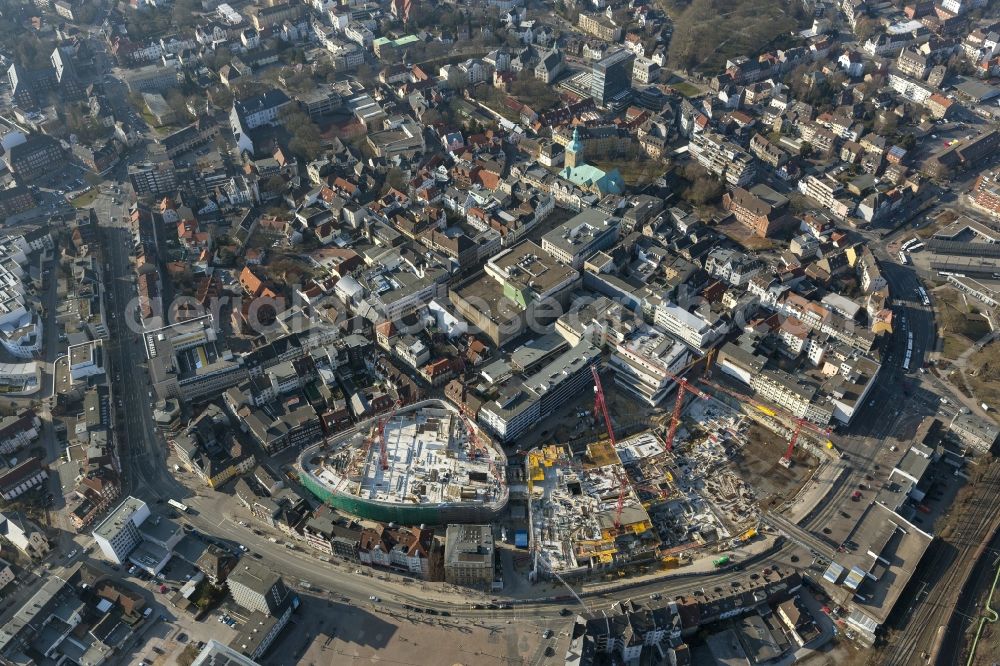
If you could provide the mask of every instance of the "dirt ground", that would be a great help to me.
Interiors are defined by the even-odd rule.
[[[796,450],[791,468],[786,468],[778,463],[787,446],[787,441],[757,423],[753,423],[749,428],[747,444],[740,449],[733,462],[743,478],[750,479],[757,493],[762,508],[770,508],[793,496],[806,481],[817,465],[816,459],[800,449]]]

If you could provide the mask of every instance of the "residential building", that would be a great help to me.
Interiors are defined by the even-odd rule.
[[[731,186],[744,187],[750,184],[756,178],[756,169],[753,157],[741,148],[718,134],[711,132],[701,132],[693,135],[688,146],[690,154],[697,160],[699,164],[712,174],[718,176]]]
[[[616,43],[620,41],[622,37],[622,27],[603,14],[593,14],[584,12],[580,12],[578,19],[578,26],[584,31],[606,42],[612,43]]]

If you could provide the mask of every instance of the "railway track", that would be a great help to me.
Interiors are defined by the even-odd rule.
[[[921,563],[922,574],[912,583],[917,588],[916,597],[910,602],[910,610],[902,620],[905,624],[903,629],[883,651],[879,663],[884,666],[902,666],[925,663],[941,627],[954,610],[956,598],[975,560],[974,555],[981,546],[994,519],[1000,509],[1000,467],[994,467],[978,484],[976,496],[969,500],[971,507],[958,519],[948,540],[938,540],[929,559]],[[940,571],[946,571],[943,577],[937,577]]]

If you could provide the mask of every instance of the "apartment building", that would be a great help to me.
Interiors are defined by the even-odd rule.
[[[0,454],[9,455],[33,442],[39,437],[41,430],[41,421],[34,411],[27,410],[16,415],[7,416],[0,420]]]
[[[614,375],[616,384],[649,406],[657,406],[677,384],[672,377],[688,364],[692,354],[687,346],[660,330],[644,326],[626,339],[616,344],[613,352],[608,360],[609,366],[615,371]]]
[[[603,14],[595,14],[580,12],[578,19],[578,26],[584,31],[606,42],[612,43],[616,43],[620,41],[622,37],[622,27]]]
[[[731,186],[744,187],[750,184],[756,176],[756,169],[753,156],[722,136],[712,132],[701,132],[693,135],[688,146],[690,154],[696,159],[701,166],[711,173],[721,178]]]
[[[788,161],[790,157],[788,153],[768,140],[767,138],[760,134],[754,134],[750,142],[750,152],[762,162],[775,169],[783,165]]]

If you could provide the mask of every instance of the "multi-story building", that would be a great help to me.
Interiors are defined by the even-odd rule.
[[[975,205],[995,217],[1000,216],[1000,169],[982,173],[978,176],[974,185],[971,191],[971,198]]]
[[[41,458],[36,455],[9,465],[0,465],[0,496],[9,502],[43,484],[48,477],[48,473],[43,464]]]
[[[622,27],[603,14],[593,14],[581,12],[578,19],[578,26],[584,31],[606,42],[612,43],[616,43],[620,41],[622,36]]]
[[[241,360],[235,357],[219,338],[212,315],[205,316],[149,331],[145,335],[145,347],[153,389],[160,399],[175,397],[191,400],[208,395],[217,395],[247,379],[248,373]]]
[[[96,527],[93,533],[94,538],[106,558],[116,564],[121,565],[142,541],[142,536],[139,531],[139,526],[150,517],[150,511],[148,505],[140,499],[129,496]]]
[[[800,181],[799,188],[800,192],[811,198],[821,206],[838,215],[838,197],[844,190],[843,185],[829,175],[819,177],[810,174]]]
[[[27,187],[21,185],[4,189],[0,189],[0,218],[8,218],[31,209],[35,208],[37,204],[33,194]]]
[[[491,589],[494,578],[495,558],[493,533],[491,525],[466,525],[452,524],[447,527],[444,561],[444,575],[446,583],[487,591]]]
[[[624,104],[631,93],[631,79],[635,54],[625,49],[619,49],[606,55],[592,66],[591,95],[600,107],[617,107]]]
[[[789,154],[779,147],[770,142],[767,138],[760,134],[754,134],[750,142],[750,152],[760,160],[772,168],[776,169],[786,163],[789,158]]]
[[[788,213],[788,198],[761,183],[747,190],[737,186],[723,196],[723,207],[732,213],[739,223],[752,230],[759,237],[769,237],[796,224],[796,218]]]
[[[4,417],[0,422],[0,454],[8,455],[28,445],[39,437],[41,425],[40,418],[31,410],[15,415]]]
[[[66,165],[66,152],[60,142],[50,136],[34,134],[28,136],[27,140],[22,143],[10,147],[5,158],[8,167],[13,174],[19,185],[25,186],[48,174],[53,171]]]
[[[279,574],[274,569],[244,557],[237,567],[230,572],[226,582],[234,601],[242,608],[267,614],[271,614],[282,607],[290,593]]]
[[[700,349],[708,349],[729,330],[729,324],[721,317],[711,311],[703,312],[699,311],[691,312],[670,301],[665,301],[656,305],[653,309],[654,324],[662,329],[695,348]]]
[[[137,195],[163,195],[173,193],[177,188],[177,178],[172,160],[167,159],[137,164],[130,164],[128,170],[128,176],[133,188]]]
[[[580,213],[561,225],[542,236],[542,248],[559,261],[576,269],[580,269],[585,259],[596,252],[610,247],[617,241],[620,225],[620,219],[608,215],[598,209],[590,209]]]
[[[718,134],[710,132],[700,132],[692,136],[689,145],[689,152],[707,171],[721,178],[730,185],[738,187],[744,187],[751,183],[757,175],[753,157],[743,149]]]
[[[130,92],[143,93],[152,93],[163,92],[178,85],[178,70],[172,66],[166,66],[153,64],[131,70],[127,70],[124,76],[126,86]]]
[[[486,403],[480,408],[478,420],[499,439],[506,442],[512,441],[526,432],[541,419],[546,417],[585,387],[593,383],[590,367],[600,360],[601,349],[584,340],[562,354],[536,373],[523,379],[518,385],[510,385],[502,387],[497,398]]]
[[[650,406],[656,407],[676,385],[673,376],[681,370],[689,361],[691,354],[687,346],[662,332],[652,328],[644,327],[628,338],[617,344],[614,352],[609,358],[609,366],[615,370],[614,374],[617,385],[629,392]]]
[[[973,414],[957,413],[949,425],[949,431],[963,444],[972,448],[979,453],[990,453],[1000,438],[1000,429],[993,423]]]

